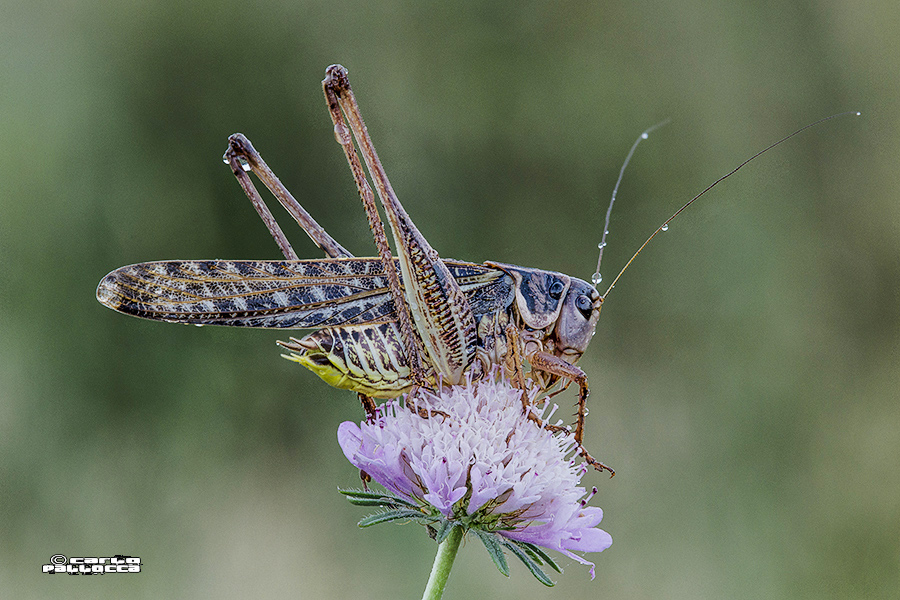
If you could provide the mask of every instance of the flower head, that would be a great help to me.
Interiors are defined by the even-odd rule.
[[[361,424],[346,422],[339,427],[338,440],[348,460],[386,488],[398,502],[381,504],[400,508],[401,518],[415,518],[440,527],[439,531],[456,526],[476,531],[503,572],[505,566],[499,546],[505,547],[527,562],[520,553],[552,562],[537,546],[556,550],[590,567],[594,578],[594,565],[572,551],[599,552],[611,546],[611,535],[596,527],[602,519],[602,509],[586,505],[590,498],[580,482],[587,469],[577,458],[578,447],[570,432],[551,432],[523,415],[522,392],[503,378],[489,377],[479,381],[416,395],[412,411],[391,400],[383,405],[374,421]],[[545,405],[531,410],[542,420],[551,419],[554,409]]]

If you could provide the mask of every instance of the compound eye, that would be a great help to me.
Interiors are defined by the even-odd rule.
[[[575,304],[577,309],[581,312],[584,317],[589,320],[592,313],[592,303],[589,297],[585,295],[580,295],[576,300]]]
[[[559,299],[561,296],[565,287],[561,281],[557,280],[551,284],[549,290],[549,295],[554,299]]]

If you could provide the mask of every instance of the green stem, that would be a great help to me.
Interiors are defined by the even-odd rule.
[[[459,548],[463,535],[462,527],[454,527],[446,539],[439,545],[438,550],[428,582],[423,595],[423,600],[439,600],[442,596],[452,565]]]

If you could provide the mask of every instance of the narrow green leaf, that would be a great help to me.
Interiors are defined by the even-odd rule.
[[[558,573],[562,573],[561,569],[549,555],[540,547],[534,544],[528,543],[529,542],[516,541],[515,543],[527,549],[532,553],[537,556],[551,568]]]
[[[503,545],[517,556],[529,570],[536,579],[546,586],[551,587],[555,584],[540,568],[536,562],[529,556],[527,552],[515,544],[504,540]]]
[[[509,568],[500,542],[497,538],[496,534],[490,533],[475,529],[474,531],[481,540],[497,568],[504,576],[509,577]]]
[[[533,560],[540,566],[543,566],[543,561],[540,556],[527,546],[520,542],[514,540],[511,542],[517,545]]]
[[[349,489],[347,490],[339,489],[340,493],[346,496],[348,500],[352,503],[360,505],[377,505],[381,504],[388,505],[398,505],[416,508],[415,504],[405,499],[388,492],[374,492],[362,490]]]
[[[401,504],[396,503],[387,498],[367,499],[359,498],[348,496],[348,501],[352,504],[358,506],[376,506],[388,508],[397,508],[402,507],[406,508],[406,506]]]
[[[421,512],[407,509],[394,509],[367,516],[358,522],[358,527],[368,527],[376,524],[403,519],[417,520],[424,516]]]

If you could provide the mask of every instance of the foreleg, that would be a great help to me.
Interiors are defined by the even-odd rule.
[[[583,443],[584,423],[587,412],[586,401],[589,394],[586,375],[582,369],[560,358],[542,351],[531,353],[528,359],[533,369],[545,372],[567,380],[576,383],[579,387],[574,438],[579,447],[579,452],[582,457],[597,470],[610,472],[611,476],[615,474],[614,470],[593,458],[585,449]],[[559,429],[554,426],[548,426],[548,428]]]

